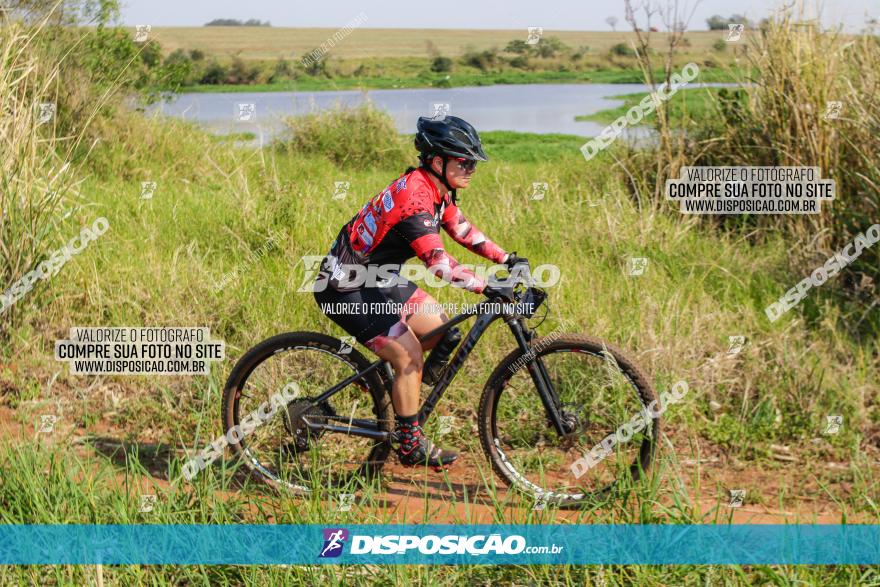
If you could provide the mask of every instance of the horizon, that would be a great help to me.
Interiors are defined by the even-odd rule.
[[[381,3],[349,0],[340,0],[332,5],[308,5],[308,12],[292,3],[284,5],[267,0],[253,0],[245,4],[223,0],[217,0],[203,7],[201,2],[181,3],[168,0],[129,0],[121,5],[121,21],[125,26],[148,25],[156,27],[180,28],[203,27],[208,21],[223,19],[270,21],[271,28],[318,29],[336,29],[362,13],[368,18],[359,28],[367,29],[438,30],[514,30],[525,31],[530,27],[543,27],[545,35],[554,32],[624,32],[632,30],[625,19],[623,1],[610,6],[573,5],[566,0],[546,0],[538,5],[528,0],[491,0],[469,6],[467,15],[460,10],[413,10],[412,4],[403,0],[387,0]],[[724,0],[699,1],[678,3],[689,32],[709,31],[706,19],[717,15],[727,18],[736,13],[755,23],[771,14],[773,9],[759,0],[751,0],[733,7]],[[861,32],[867,25],[867,19],[880,17],[880,7],[875,0],[839,0],[831,5],[804,8],[805,20],[818,19],[824,28],[832,28],[840,24],[845,32]],[[641,27],[656,26],[662,33],[667,28],[656,14],[647,22],[640,8],[635,14]],[[606,22],[609,17],[617,18],[616,31]]]

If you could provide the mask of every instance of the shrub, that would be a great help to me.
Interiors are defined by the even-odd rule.
[[[709,30],[727,30],[729,24],[744,24],[747,28],[751,28],[753,25],[744,15],[734,14],[729,17],[725,18],[719,15],[714,15],[706,20]]]
[[[569,47],[556,37],[548,37],[541,40],[535,47],[535,51],[538,56],[544,58],[551,58],[563,53],[569,51]]]
[[[259,75],[260,71],[257,66],[249,64],[239,57],[237,55],[232,61],[227,71],[227,77],[226,82],[231,84],[240,85],[253,83]]]
[[[626,57],[634,57],[636,54],[634,49],[625,43],[618,43],[611,47],[610,52],[612,55]]]
[[[521,55],[514,58],[509,62],[511,66],[517,68],[524,69],[528,68],[529,64],[529,59],[525,55]]]
[[[531,46],[522,40],[511,40],[505,48],[504,51],[509,53],[513,53],[522,54],[530,52]]]
[[[167,75],[166,86],[171,85],[175,89],[182,85],[191,85],[196,81],[195,66],[187,53],[180,49],[177,49],[166,57],[163,64],[163,67]]]
[[[390,115],[367,104],[354,108],[339,108],[298,117],[285,118],[288,132],[277,141],[277,148],[291,153],[325,156],[337,165],[363,169],[372,168],[378,165],[403,169],[411,158],[412,149],[400,136]]]
[[[590,48],[589,46],[585,46],[581,45],[583,46],[578,47],[577,51],[572,55],[572,59],[576,60],[580,59],[584,56],[589,52]]]
[[[431,71],[436,72],[451,72],[453,63],[451,59],[443,56],[439,56],[434,58],[431,65]]]
[[[308,75],[315,77],[321,76],[330,77],[330,75],[326,67],[326,61],[323,57],[316,60],[314,59],[308,59],[308,61],[305,65],[305,70]],[[310,54],[314,54],[316,50],[313,50]]]
[[[148,67],[154,67],[160,63],[161,59],[161,47],[159,43],[153,40],[150,40],[143,44],[140,54],[141,61]]]
[[[482,71],[486,71],[496,65],[497,61],[497,51],[493,49],[489,49],[481,52],[471,51],[465,53],[461,58],[461,63],[468,66],[476,68]]]
[[[182,49],[178,48],[165,57],[164,62],[165,65],[176,63],[188,63],[192,61],[188,53]]]
[[[279,57],[275,63],[268,79],[270,83],[288,80],[295,77],[295,71],[291,63],[282,57]]]
[[[210,85],[215,85],[224,83],[227,77],[227,72],[225,67],[214,58],[205,69],[200,79],[200,83]]]
[[[728,43],[722,39],[718,39],[713,43],[712,48],[717,52],[726,52]]]

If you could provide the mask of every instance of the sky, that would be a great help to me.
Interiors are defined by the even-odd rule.
[[[123,0],[122,19],[125,25],[149,24],[153,26],[199,26],[215,18],[253,19],[268,20],[275,27],[310,27],[337,28],[363,12],[367,19],[362,28],[525,29],[529,27],[543,27],[546,33],[555,30],[576,30],[607,31],[612,29],[604,20],[612,15],[619,19],[618,30],[625,29],[623,0],[477,0],[469,2],[427,2],[423,0],[332,0],[326,1],[280,0]],[[743,14],[755,22],[769,14],[769,7],[779,3],[757,0],[677,0],[680,6],[694,11],[688,27],[692,30],[706,30],[706,18],[715,15]],[[864,27],[866,13],[880,18],[880,0],[828,0],[823,3],[820,20],[827,27],[842,23],[846,32],[857,32]],[[811,8],[817,4],[812,0],[806,0]],[[660,0],[664,5],[675,0]]]

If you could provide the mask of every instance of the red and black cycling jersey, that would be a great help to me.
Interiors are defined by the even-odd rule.
[[[496,263],[503,263],[506,253],[466,220],[447,192],[442,194],[430,179],[426,170],[418,168],[395,179],[381,192],[372,198],[341,230],[328,255],[330,283],[336,290],[357,289],[357,284],[347,287],[339,283],[346,265],[390,265],[398,267],[415,255],[422,260],[432,273],[459,287],[478,293],[484,289],[485,282],[460,264],[445,251],[439,232],[439,225],[457,242],[477,254]]]

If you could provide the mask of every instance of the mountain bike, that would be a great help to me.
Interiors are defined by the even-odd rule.
[[[546,291],[535,286],[527,264],[513,268],[501,291],[505,295],[477,303],[419,339],[424,342],[471,318],[476,319],[419,409],[419,421],[427,426],[441,398],[487,329],[500,318],[509,328],[516,346],[497,364],[485,384],[479,404],[477,428],[481,446],[494,471],[508,485],[538,500],[563,507],[580,504],[608,492],[624,475],[636,480],[648,469],[659,437],[660,419],[646,417],[646,427],[593,459],[589,470],[576,478],[571,466],[658,398],[643,372],[619,348],[590,336],[553,332],[541,337],[528,325],[547,298]],[[368,361],[350,342],[316,332],[289,332],[268,338],[245,353],[234,367],[224,388],[222,414],[224,429],[229,431],[251,412],[271,413],[266,404],[272,393],[279,416],[263,421],[231,446],[254,477],[278,489],[304,494],[332,487],[347,487],[354,479],[369,479],[380,473],[395,440],[391,389],[394,373],[384,360]],[[298,394],[278,405],[277,393],[293,383]]]

